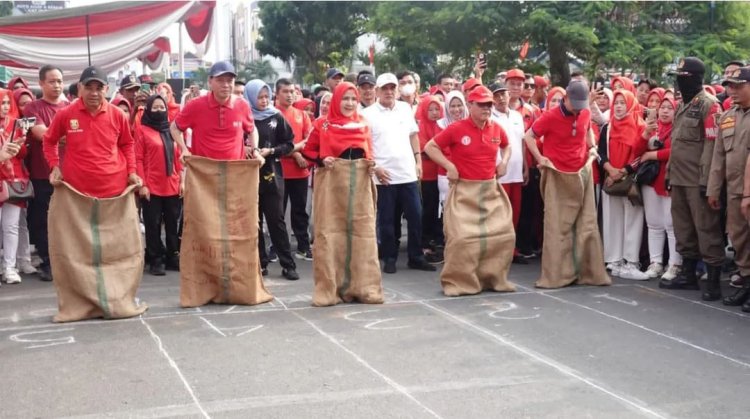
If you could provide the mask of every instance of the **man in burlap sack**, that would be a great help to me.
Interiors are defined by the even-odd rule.
[[[273,298],[263,285],[258,249],[258,209],[259,167],[265,162],[256,148],[258,138],[249,104],[244,100],[232,95],[236,74],[233,66],[228,61],[214,63],[209,72],[210,93],[192,100],[179,112],[170,128],[171,134],[181,149],[183,158],[187,155],[184,191],[184,222],[180,254],[180,272],[181,280],[180,303],[182,307],[193,307],[212,303],[253,305],[269,301]],[[192,129],[192,141],[190,149],[184,143],[182,131]]]
[[[515,291],[515,285],[506,279],[512,262],[515,243],[511,204],[505,192],[495,179],[505,174],[511,153],[507,136],[500,124],[490,119],[493,102],[492,92],[483,85],[472,90],[468,97],[470,117],[450,125],[425,145],[425,151],[434,162],[446,169],[448,179],[452,184],[445,204],[444,217],[444,231],[446,239],[445,262],[441,275],[441,285],[446,296],[453,296],[477,294],[485,290],[504,291]],[[450,162],[442,152],[442,148],[449,148],[451,153]],[[495,164],[499,149],[503,150],[501,162]]]
[[[56,114],[43,138],[44,155],[51,169],[50,182],[55,188],[49,211],[49,250],[52,270],[58,297],[59,312],[53,319],[60,322],[102,317],[109,319],[130,317],[143,313],[148,306],[136,303],[135,296],[143,271],[143,247],[140,234],[137,210],[131,192],[143,183],[137,175],[133,140],[128,121],[122,112],[106,100],[107,86],[106,73],[95,66],[83,70],[79,84],[80,100]],[[65,158],[61,161],[57,147],[63,138],[66,144]]]
[[[566,96],[560,106],[550,109],[539,118],[526,133],[524,140],[529,150],[542,170],[540,185],[545,205],[542,268],[541,276],[534,285],[540,288],[559,288],[575,283],[585,285],[611,285],[611,280],[606,272],[603,256],[603,247],[598,228],[591,163],[596,155],[596,145],[591,125],[590,112],[588,108],[589,88],[583,80],[573,80],[567,87]],[[539,136],[543,138],[544,156],[540,153],[535,141]]]

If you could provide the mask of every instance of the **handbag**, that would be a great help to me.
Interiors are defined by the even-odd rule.
[[[659,173],[660,169],[660,163],[655,160],[649,160],[640,164],[636,173],[636,182],[640,185],[652,185],[656,179]]]
[[[17,179],[3,180],[3,189],[7,191],[7,201],[12,202],[23,201],[32,199],[34,196],[33,184],[29,180]]]
[[[603,189],[608,195],[613,196],[618,196],[625,197],[629,195],[629,191],[635,185],[634,179],[634,175],[627,175],[612,184],[613,185],[607,186],[605,182]]]

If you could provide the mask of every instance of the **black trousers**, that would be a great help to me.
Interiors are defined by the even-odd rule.
[[[166,197],[151,195],[150,200],[141,199],[143,219],[145,228],[146,244],[146,259],[148,263],[153,263],[159,259],[163,260],[166,257],[174,255],[179,252],[179,240],[178,229],[179,219],[181,212],[181,201],[179,196],[172,196]],[[164,224],[166,243],[166,250],[164,244],[161,239],[162,223]]]
[[[422,246],[427,248],[432,241],[438,245],[443,245],[444,240],[442,220],[438,215],[439,209],[439,193],[437,181],[421,181],[421,190],[423,210],[422,219]]]
[[[50,200],[53,192],[53,188],[48,180],[40,179],[31,179],[34,190],[34,198],[30,200],[27,212],[27,221],[30,237],[30,241],[35,244],[38,254],[45,265],[49,265],[48,226],[48,215]]]
[[[540,187],[541,174],[538,168],[529,168],[529,182],[522,188],[521,209],[521,213],[519,219],[516,243],[516,247],[522,253],[528,254],[534,251],[541,249],[542,245],[543,229],[543,218],[544,204],[541,196]]]
[[[310,250],[310,238],[308,230],[309,226],[309,216],[306,211],[308,186],[308,178],[302,178],[300,179],[285,179],[283,212],[285,215],[287,208],[287,204],[291,202],[291,210],[290,214],[291,222],[291,227],[297,242],[297,250],[303,252]]]
[[[258,242],[261,266],[264,268],[269,264],[269,258],[266,250],[265,241],[262,228],[262,219],[265,218],[272,244],[279,258],[279,261],[282,267],[288,269],[296,269],[296,265],[292,257],[290,249],[290,243],[285,223],[282,201],[283,188],[277,187],[274,183],[268,184],[261,182],[259,194],[259,215],[263,216],[259,218],[260,222],[259,227],[259,240]]]

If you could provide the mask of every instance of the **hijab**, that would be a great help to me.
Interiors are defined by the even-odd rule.
[[[341,111],[341,103],[344,95],[350,90],[355,93],[357,104],[360,100],[358,90],[352,83],[346,82],[341,82],[334,90],[328,114],[323,125],[327,125],[326,132],[330,141],[334,142],[340,139],[346,138],[348,142],[366,143],[370,140],[371,136],[368,125],[363,117],[358,112],[356,107],[353,114],[347,117]]]
[[[634,95],[636,95],[637,91],[636,87],[634,83],[630,78],[621,76],[613,77],[611,84],[613,87],[619,81],[622,85],[622,89],[628,91]]]
[[[164,88],[167,93],[166,101],[167,109],[168,116],[170,121],[174,119],[179,112],[180,108],[180,105],[176,103],[175,97],[172,88],[168,83],[162,82],[157,85],[157,88]]]
[[[131,118],[133,117],[133,112],[132,107],[129,101],[128,101],[122,96],[118,94],[113,100],[112,98],[111,104],[118,107],[122,104],[125,104],[130,114]]]
[[[15,76],[17,77],[14,77],[9,81],[7,85],[10,90],[13,90],[13,86],[19,82],[23,83],[23,88],[28,89],[29,89],[29,86],[27,81],[20,76]]]
[[[610,144],[617,142],[631,146],[635,145],[637,141],[640,141],[640,135],[645,127],[645,123],[637,111],[637,101],[635,97],[631,92],[621,89],[614,93],[610,111],[610,123],[609,132]],[[625,114],[620,117],[617,116],[614,109],[614,103],[618,96],[622,96],[625,100],[627,109]]]
[[[468,116],[468,110],[466,104],[465,99],[462,93],[454,90],[447,94],[444,106],[444,117],[437,122],[438,126],[443,129],[447,128],[450,125],[458,120],[466,119]],[[463,108],[462,111],[462,118],[455,120],[450,116],[450,105],[454,98],[458,98],[461,102]]]
[[[244,90],[244,98],[250,103],[254,120],[261,121],[269,118],[280,112],[274,107],[270,96],[271,94],[271,89],[266,83],[258,79],[254,79],[247,83]],[[262,110],[259,109],[257,104],[259,95],[264,87],[266,89],[269,95],[269,102],[267,107]]]
[[[0,126],[8,137],[9,138],[11,132],[14,126],[15,121],[18,117],[18,111],[17,106],[12,93],[10,90],[0,88],[0,103],[4,100],[6,96],[10,98],[10,108],[5,118],[4,124]]]
[[[419,103],[417,110],[416,118],[418,122],[419,133],[418,134],[422,149],[426,143],[439,133],[440,129],[436,121],[430,120],[428,116],[430,105],[434,104],[438,105],[440,113],[438,120],[444,118],[444,109],[443,105],[436,96],[428,96]]]
[[[310,99],[304,98],[299,100],[298,100],[293,103],[293,107],[299,110],[304,111],[306,107],[312,104],[313,106],[313,112],[315,113],[317,107],[314,101]]]
[[[671,138],[671,135],[673,124],[672,122],[664,123],[657,117],[658,131],[658,137],[660,141],[664,144],[666,144],[667,140]],[[663,98],[660,103],[660,107],[664,102],[669,102],[672,106],[675,111],[677,110],[677,106],[675,101],[670,98]]]
[[[13,98],[16,104],[17,105],[20,101],[21,96],[26,95],[31,96],[29,97],[33,100],[32,101],[36,99],[35,95],[28,89],[24,88],[19,88],[21,89],[17,89],[13,90]],[[20,110],[19,108],[19,112],[20,114]]]
[[[142,125],[147,126],[159,132],[164,148],[166,171],[167,178],[174,173],[174,141],[170,132],[170,124],[168,120],[168,111],[160,112],[153,112],[154,101],[161,100],[167,105],[166,100],[162,97],[158,95],[151,95],[147,100],[141,120]]]
[[[550,109],[550,105],[554,97],[559,95],[560,96],[564,99],[565,95],[566,97],[566,92],[564,88],[557,86],[555,86],[550,89],[547,94],[545,100],[546,107],[545,110],[549,110]]]
[[[664,95],[666,91],[665,89],[658,87],[656,87],[650,91],[647,97],[646,103],[648,104],[652,96],[655,95],[659,98],[659,103],[661,103],[664,98]]]

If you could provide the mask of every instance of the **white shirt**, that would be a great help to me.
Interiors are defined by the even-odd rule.
[[[507,113],[501,113],[494,108],[492,109],[492,119],[499,123],[506,133],[511,150],[511,155],[505,175],[499,179],[500,184],[523,182],[523,149],[524,123],[523,118],[520,112],[514,110],[508,109]],[[502,149],[499,149],[497,159],[498,164],[502,159]]]
[[[403,184],[417,181],[415,156],[411,145],[410,136],[418,132],[418,128],[410,106],[404,102],[396,101],[392,109],[386,108],[378,102],[364,109],[361,113],[367,120],[371,128],[374,159],[377,165],[385,169],[390,174],[390,184]],[[376,177],[373,177],[376,184],[380,184]]]

